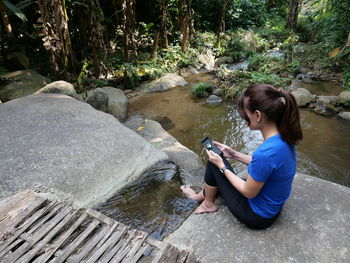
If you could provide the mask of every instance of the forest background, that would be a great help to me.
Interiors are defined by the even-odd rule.
[[[101,86],[111,85],[126,89],[134,88],[142,81],[154,79],[167,72],[173,72],[196,63],[198,55],[209,51],[216,57],[229,56],[236,62],[248,59],[251,72],[236,74],[235,79],[248,79],[248,83],[270,83],[277,86],[286,86],[294,76],[303,71],[311,70],[333,75],[340,81],[345,89],[350,89],[350,0],[344,0],[0,0],[0,8],[2,19],[0,26],[0,75],[23,67],[33,69],[53,80],[63,79],[75,83],[78,90],[82,91]],[[262,56],[263,53],[274,48],[285,52],[284,59]],[[0,84],[7,80],[0,78]],[[231,95],[238,93],[234,90]]]

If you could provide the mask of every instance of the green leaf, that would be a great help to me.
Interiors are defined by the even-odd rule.
[[[21,10],[22,10],[27,7],[36,2],[34,1],[36,0],[25,0],[23,1],[22,1],[17,4],[16,5],[17,8]]]
[[[27,22],[28,21],[26,16],[25,15],[22,11],[12,4],[7,0],[3,0],[3,2],[7,7],[8,8],[18,17],[24,22]]]

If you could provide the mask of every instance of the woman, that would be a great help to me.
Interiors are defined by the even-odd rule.
[[[260,130],[265,140],[251,156],[238,152],[223,144],[214,142],[217,147],[223,152],[223,157],[211,151],[206,150],[209,158],[204,179],[204,189],[197,194],[188,186],[180,187],[186,196],[201,202],[195,213],[209,213],[216,212],[218,208],[215,204],[215,198],[219,190],[229,209],[236,218],[247,226],[254,229],[264,229],[273,224],[291,193],[292,183],[296,170],[296,151],[295,146],[302,138],[298,108],[294,97],[290,92],[279,90],[270,85],[264,84],[254,84],[244,91],[238,102],[238,109],[240,114],[247,122],[250,130]],[[236,175],[226,158],[237,160],[247,165],[249,175],[245,181]]]

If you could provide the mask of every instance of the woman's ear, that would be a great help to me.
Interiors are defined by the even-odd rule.
[[[257,122],[260,122],[262,119],[262,112],[258,110],[257,109],[254,113],[256,117]]]

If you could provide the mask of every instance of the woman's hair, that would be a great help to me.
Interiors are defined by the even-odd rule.
[[[243,118],[250,124],[250,120],[244,110],[245,108],[253,113],[257,110],[261,111],[270,121],[274,121],[283,139],[290,144],[296,144],[301,141],[303,137],[300,123],[299,110],[295,98],[290,92],[277,89],[271,85],[265,84],[253,84],[243,92],[238,101],[238,109],[241,116]]]

